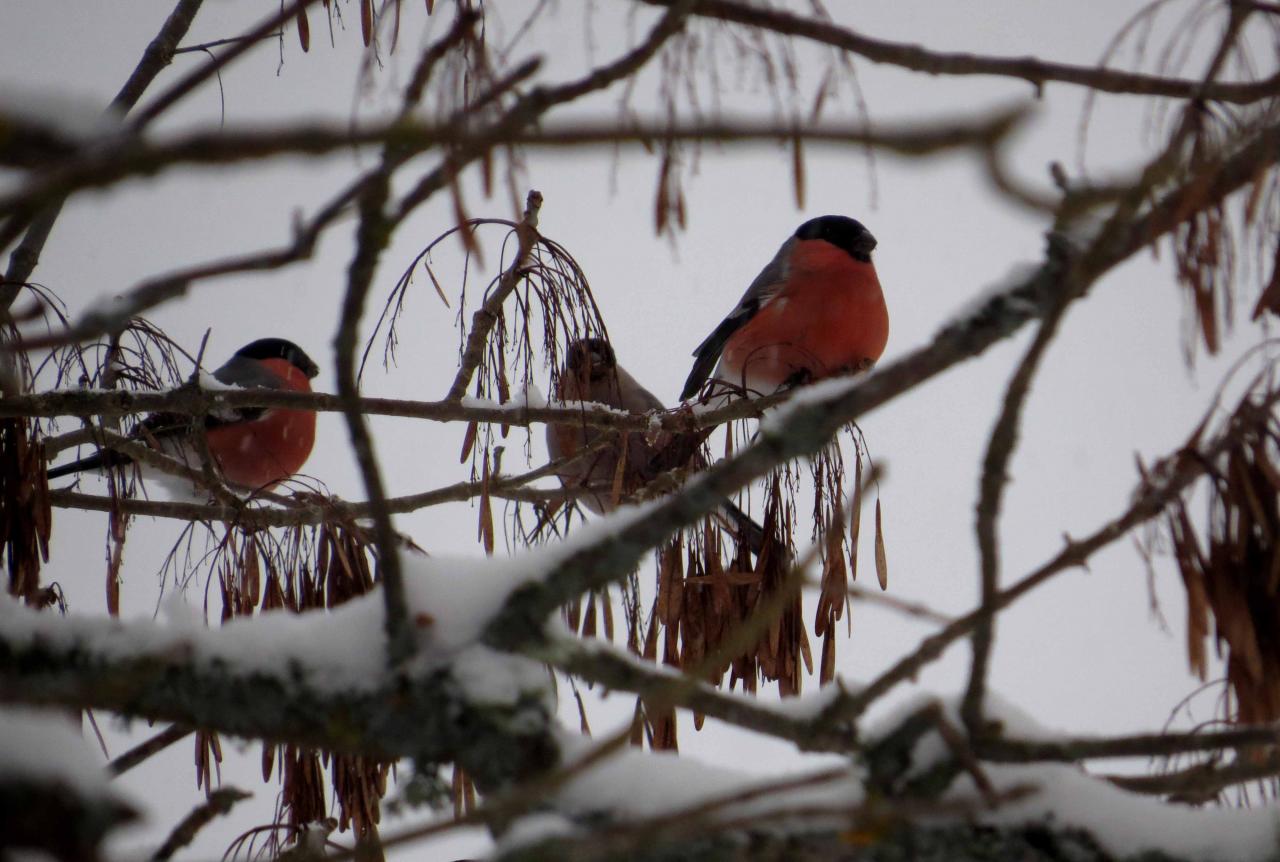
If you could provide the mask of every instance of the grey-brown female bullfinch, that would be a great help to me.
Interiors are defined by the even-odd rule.
[[[638,414],[664,409],[663,403],[617,363],[613,347],[602,338],[585,338],[573,342],[567,347],[565,364],[555,388],[555,397],[562,402],[592,402]],[[661,432],[649,439],[643,433],[632,431],[626,438],[621,490],[624,495],[635,492],[667,469],[685,466],[701,467],[698,448],[702,440],[676,440],[670,432]],[[616,509],[615,484],[623,449],[620,442],[597,449],[586,462],[572,465],[556,472],[563,487],[590,491],[579,499],[595,513],[602,514]],[[590,446],[603,435],[618,436],[618,432],[583,424],[548,424],[545,432],[551,460],[567,458]],[[755,553],[759,553],[764,538],[764,529],[730,501],[726,499],[720,507],[738,529],[739,536]]]
[[[683,401],[698,392],[715,366],[715,380],[752,394],[770,394],[782,386],[801,384],[837,374],[868,369],[881,356],[887,342],[889,322],[883,294],[870,254],[878,243],[860,222],[844,216],[827,215],[806,221],[783,245],[748,288],[736,307],[694,351],[696,361],[680,396]]]
[[[265,408],[243,408],[205,417],[204,424],[208,448],[223,478],[230,485],[250,489],[267,489],[297,472],[308,458],[314,444],[316,416],[311,410]],[[255,341],[238,350],[227,362],[212,373],[218,381],[229,386],[311,392],[310,381],[320,369],[298,345],[284,339],[268,338]],[[130,434],[189,464],[200,463],[191,436],[194,432],[191,416],[159,413],[146,416]],[[92,456],[49,470],[48,477],[53,479],[83,471],[131,463],[129,455],[105,449]]]

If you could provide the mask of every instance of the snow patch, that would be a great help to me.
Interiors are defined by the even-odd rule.
[[[4,728],[0,749],[0,780],[24,780],[36,783],[65,785],[85,798],[118,798],[119,794],[110,783],[99,758],[85,741],[79,728],[71,722],[66,713],[54,710],[19,707],[0,707],[0,727]]]
[[[992,283],[968,300],[949,317],[939,328],[939,334],[957,327],[966,328],[973,324],[974,320],[985,315],[994,301],[1004,303],[1007,309],[1029,315],[1038,313],[1038,307],[1026,298],[1010,292],[1026,285],[1039,273],[1042,264],[1033,262],[1020,262],[1012,265],[1004,277]]]

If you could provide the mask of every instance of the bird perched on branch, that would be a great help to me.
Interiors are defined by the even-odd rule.
[[[191,416],[169,413],[150,414],[135,426],[130,436],[193,467],[201,464],[197,434],[203,433],[215,465],[228,485],[249,489],[267,489],[297,472],[307,460],[314,444],[316,415],[312,410],[249,407],[232,409],[204,418],[202,433]],[[228,386],[311,392],[310,381],[320,369],[298,345],[278,337],[257,340],[239,349],[227,362],[212,373],[215,379]],[[47,478],[54,479],[79,472],[131,463],[132,459],[123,453],[106,448],[91,456],[50,470]]]
[[[596,448],[585,460],[556,471],[563,487],[590,491],[579,499],[595,513],[602,514],[613,510],[620,499],[644,487],[667,470],[687,466],[697,469],[705,466],[699,451],[702,435],[676,435],[663,431],[648,437],[640,431],[622,432],[581,424],[552,424],[547,425],[546,436],[550,458],[558,460],[574,456],[607,435],[617,439]],[[618,364],[612,346],[602,338],[585,338],[570,343],[554,393],[561,402],[591,402],[637,414],[663,410],[662,402]],[[737,530],[740,539],[758,554],[764,537],[763,528],[726,498],[720,508]]]
[[[860,222],[844,216],[828,215],[805,221],[784,244],[746,290],[736,307],[692,353],[697,358],[681,394],[682,401],[696,394],[715,368],[716,391],[733,390],[758,395],[844,373],[868,370],[881,355],[887,342],[889,322],[884,297],[870,254],[878,242]]]

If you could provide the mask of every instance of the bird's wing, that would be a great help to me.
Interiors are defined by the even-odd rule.
[[[287,388],[286,383],[280,376],[257,360],[236,355],[211,373],[215,379],[224,384],[241,388],[256,388],[279,389]],[[253,407],[246,407],[209,415],[206,420],[206,427],[212,428],[237,422],[251,421],[261,418],[269,408]]]
[[[686,400],[696,393],[712,372],[729,338],[755,316],[758,311],[778,293],[787,276],[789,255],[795,241],[793,237],[783,244],[776,255],[751,283],[734,309],[693,352],[695,363],[686,381],[680,396],[680,400]]]

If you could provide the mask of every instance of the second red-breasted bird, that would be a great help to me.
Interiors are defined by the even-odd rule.
[[[635,430],[625,435],[625,443],[617,432],[585,424],[547,424],[546,441],[552,461],[574,456],[608,435],[613,439],[596,448],[581,462],[563,467],[557,473],[563,487],[588,491],[579,499],[592,511],[600,515],[613,510],[621,498],[628,497],[669,469],[688,466],[698,469],[703,465],[698,449],[702,439],[691,435],[679,438],[665,430],[649,437]],[[664,410],[663,404],[619,364],[611,344],[600,338],[586,338],[571,342],[566,351],[566,360],[553,394],[561,402],[592,402],[638,414]],[[759,553],[764,539],[763,528],[727,499],[720,505],[724,515],[732,522],[741,538],[754,553]]]
[[[299,471],[311,453],[315,436],[316,414],[309,410],[270,408],[241,408],[206,417],[203,424],[209,452],[227,485],[248,489],[266,489]],[[229,386],[311,392],[310,381],[320,369],[298,345],[282,338],[259,339],[239,349],[228,361],[212,373],[218,381]],[[198,467],[200,461],[192,435],[197,433],[189,416],[160,413],[148,415],[131,431],[131,436],[170,455],[189,466]],[[52,479],[83,471],[131,463],[129,456],[107,449],[90,457],[51,469],[47,476]]]
[[[860,222],[844,216],[828,215],[805,221],[784,244],[746,290],[736,307],[694,351],[696,361],[681,394],[682,401],[696,394],[715,368],[714,380],[752,395],[770,394],[780,387],[801,384],[839,374],[869,369],[884,351],[890,322],[871,254],[878,242]]]

